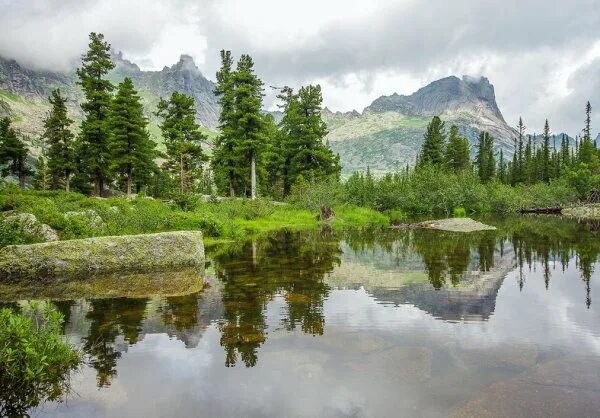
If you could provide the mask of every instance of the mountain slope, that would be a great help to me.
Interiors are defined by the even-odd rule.
[[[74,72],[66,74],[29,70],[21,66],[15,61],[0,57],[0,115],[9,115],[15,120],[15,125],[25,133],[35,137],[42,133],[42,121],[49,108],[47,98],[53,89],[59,88],[67,98],[70,115],[76,122],[77,127],[82,117],[80,106],[84,96],[76,82],[76,76]],[[215,130],[220,110],[214,92],[214,83],[205,78],[189,56],[183,54],[177,64],[159,71],[143,71],[136,65],[126,60],[119,53],[112,56],[117,67],[108,75],[115,84],[127,77],[131,78],[139,91],[145,106],[146,115],[151,122],[149,129],[152,136],[157,142],[161,142],[156,119],[153,114],[160,97],[167,97],[174,91],[181,91],[195,98],[197,110],[197,121],[207,129]]]
[[[478,134],[483,130],[490,132],[496,139],[496,148],[504,150],[507,155],[511,155],[517,132],[506,123],[496,103],[494,88],[486,78],[473,78],[465,76],[461,79],[453,76],[433,82],[408,96],[395,94],[378,98],[362,112],[334,113],[325,108],[322,113],[330,131],[327,138],[333,151],[340,154],[345,174],[358,170],[365,170],[368,166],[375,172],[385,172],[413,163],[423,141],[423,137],[427,124],[435,114],[447,122],[447,131],[452,124],[456,124],[462,134],[469,138],[473,147],[476,143]]]

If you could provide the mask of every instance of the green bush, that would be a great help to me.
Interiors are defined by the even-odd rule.
[[[76,370],[80,363],[80,354],[61,338],[62,315],[51,308],[49,304],[42,305],[32,304],[21,315],[7,308],[0,310],[0,389],[0,416],[23,416],[30,409],[47,400],[53,401],[62,399],[68,393],[70,372]]]
[[[464,207],[458,207],[454,209],[454,213],[453,214],[455,218],[463,218],[467,216],[467,213]]]

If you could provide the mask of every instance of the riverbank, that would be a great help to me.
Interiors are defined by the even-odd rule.
[[[25,244],[60,240],[107,236],[129,235],[186,230],[201,230],[205,236],[205,243],[209,245],[217,241],[238,240],[257,234],[283,228],[300,230],[318,227],[324,223],[319,221],[317,212],[292,205],[264,200],[231,199],[215,200],[192,195],[166,201],[140,196],[133,199],[114,197],[104,199],[89,197],[76,193],[67,193],[60,191],[24,191],[14,188],[0,189],[0,245]],[[340,205],[335,208],[336,218],[327,223],[335,228],[352,227],[384,227],[390,224],[389,217],[371,209],[347,205]]]

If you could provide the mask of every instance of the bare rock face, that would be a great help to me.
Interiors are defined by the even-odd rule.
[[[419,227],[427,229],[432,229],[453,232],[470,232],[483,231],[496,230],[496,228],[492,226],[481,223],[470,218],[449,218],[445,219],[426,221],[418,224]]]
[[[49,226],[38,221],[34,214],[26,213],[17,213],[15,214],[11,214],[5,217],[2,222],[7,226],[22,230],[23,233],[28,235],[36,241],[45,242],[58,241],[58,236],[56,231]]]
[[[52,242],[28,245],[12,245],[0,249],[0,282],[10,282],[25,279],[41,281],[47,280],[52,281],[74,278],[88,279],[97,274],[108,274],[116,272],[144,272],[162,269],[199,266],[204,262],[204,246],[201,231],[179,231],[165,233],[123,236],[113,236]]]

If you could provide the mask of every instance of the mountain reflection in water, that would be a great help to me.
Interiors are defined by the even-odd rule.
[[[89,365],[75,381],[74,390],[80,394],[65,405],[43,407],[43,414],[110,414],[111,404],[96,398],[125,391],[129,414],[145,411],[140,386],[147,397],[158,396],[170,405],[163,410],[146,410],[146,414],[187,414],[206,404],[206,415],[366,415],[421,411],[420,416],[478,415],[477,407],[500,408],[483,388],[488,386],[504,396],[532,391],[526,382],[544,384],[552,372],[558,380],[570,370],[586,370],[566,383],[565,393],[552,386],[530,396],[554,396],[563,406],[585,412],[600,404],[589,395],[600,389],[598,348],[600,344],[600,310],[592,303],[593,287],[598,281],[600,238],[597,225],[541,216],[488,220],[499,230],[468,234],[424,230],[331,232],[327,231],[290,232],[284,230],[254,241],[216,246],[208,250],[209,264],[206,276],[208,288],[179,296],[132,298],[91,298],[53,302],[65,316],[64,333],[86,353]],[[282,399],[281,411],[268,408],[269,397],[260,398],[250,411],[243,395],[256,396],[253,385],[266,388],[283,398],[294,396],[294,389],[270,376],[284,376],[289,366],[289,379],[320,375],[317,393],[296,385],[311,406]],[[203,392],[180,398],[168,389],[159,395],[148,378],[136,377],[143,368],[153,369],[152,375],[187,393],[189,387],[203,387]],[[353,396],[367,396],[349,403],[345,394],[344,408],[319,393],[341,384]],[[229,406],[215,390],[206,387],[213,379],[243,397]],[[405,394],[372,406],[372,400],[404,388]],[[93,375],[102,395],[94,394],[89,390]],[[551,313],[561,309],[568,318],[559,322]],[[425,394],[434,390],[440,399],[428,402]],[[575,390],[581,379],[587,383],[584,391]],[[504,415],[519,414],[508,407]],[[170,376],[187,376],[174,381]]]

